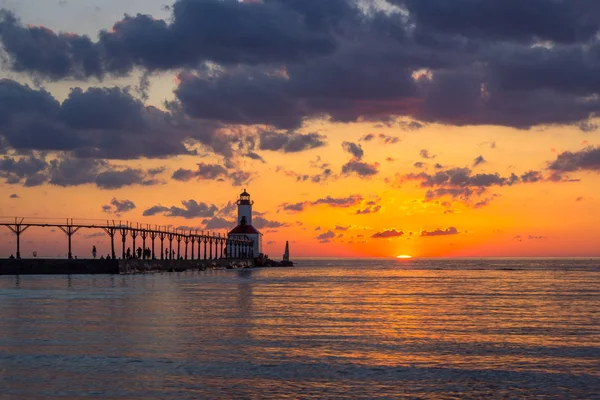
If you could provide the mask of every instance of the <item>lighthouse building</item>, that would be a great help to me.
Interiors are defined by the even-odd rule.
[[[228,239],[248,239],[253,241],[252,254],[248,255],[251,257],[256,257],[262,253],[262,234],[257,229],[252,226],[252,208],[253,202],[250,198],[250,194],[245,189],[240,195],[237,201],[238,209],[238,217],[237,219],[238,225],[228,233]],[[231,255],[228,248],[228,257],[232,256]]]

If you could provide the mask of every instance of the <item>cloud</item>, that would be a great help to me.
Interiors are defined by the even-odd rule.
[[[378,134],[370,133],[371,134],[364,135],[360,140],[365,142],[369,142],[377,138],[381,143],[386,144],[394,144],[399,143],[401,139],[399,137],[382,134]],[[407,125],[409,126],[415,126],[411,124],[413,123],[409,124]],[[414,122],[414,124],[419,124],[415,122]]]
[[[179,207],[175,206],[167,207],[160,205],[154,206],[145,210],[142,216],[153,216],[159,214],[168,217],[181,217],[187,219],[192,219],[200,217],[213,217],[219,209],[214,205],[209,205],[201,202],[199,203],[194,200],[182,200],[183,207]]]
[[[424,230],[421,232],[421,236],[424,237],[442,236],[455,235],[459,234],[458,230],[454,227],[451,227],[445,230],[437,229],[433,231],[428,231]]]
[[[244,171],[229,170],[223,166],[215,164],[199,163],[196,171],[181,168],[175,171],[172,175],[172,179],[183,182],[189,181],[193,179],[202,180],[211,180],[222,181],[229,180],[235,186],[240,186],[249,182],[252,178],[251,173]]]
[[[375,205],[377,206],[369,206],[363,209],[360,209],[356,211],[356,214],[361,215],[371,214],[376,213],[380,211],[382,207],[379,205]]]
[[[482,38],[489,41],[508,41],[529,43],[534,40],[549,41],[565,44],[584,42],[593,38],[598,31],[600,19],[597,13],[600,9],[594,2],[548,2],[544,0],[531,0],[524,3],[517,1],[477,1],[473,2],[461,1],[449,3],[442,0],[392,0],[392,2],[406,7],[412,23],[416,24],[420,30],[443,35],[455,35],[468,38]],[[530,22],[522,25],[521,21]]]
[[[329,196],[312,201],[301,202],[292,204],[287,203],[283,203],[280,207],[282,210],[287,211],[297,212],[304,211],[308,207],[312,206],[325,205],[332,207],[339,208],[346,208],[358,205],[362,202],[363,198],[361,195],[352,195],[347,197],[336,198]]]
[[[128,212],[136,208],[136,205],[130,200],[118,200],[115,198],[113,198],[110,203],[110,205],[106,205],[102,206],[103,211],[105,212],[119,214],[123,213]]]
[[[396,185],[409,181],[416,181],[420,182],[420,187],[428,189],[426,193],[426,200],[431,200],[448,196],[461,199],[466,204],[478,208],[488,204],[492,198],[488,198],[472,203],[471,199],[485,195],[493,187],[499,187],[512,186],[518,184],[529,184],[544,181],[550,181],[559,182],[568,180],[560,176],[551,176],[546,179],[540,171],[529,171],[519,176],[513,173],[507,176],[502,176],[498,173],[488,174],[474,174],[472,170],[468,168],[455,168],[445,169],[441,168],[435,173],[422,172],[418,173],[411,173],[403,175],[397,174],[394,181]]]
[[[173,4],[170,21],[155,19],[148,15],[127,16],[115,23],[110,31],[102,30],[96,43],[84,35],[57,33],[43,27],[24,27],[15,16],[4,10],[0,24],[0,36],[14,71],[23,72],[53,80],[66,78],[85,79],[89,77],[103,78],[106,74],[127,75],[137,66],[150,71],[167,70],[196,65],[203,61],[214,61],[220,63],[247,63],[282,62],[299,61],[307,57],[327,54],[333,51],[336,45],[328,29],[332,21],[351,11],[347,2],[337,1],[335,6],[307,6],[293,5],[285,8],[282,2],[243,2],[212,0],[178,0]],[[342,14],[325,20],[319,13],[332,11]],[[320,23],[309,23],[311,19]],[[216,42],[215,37],[222,38]]]
[[[484,158],[484,157],[480,155],[476,158],[475,159],[473,163],[473,167],[476,167],[487,162]]]
[[[592,147],[590,146],[580,151],[574,152],[565,151],[567,152],[560,153],[555,161],[551,162],[548,168],[551,170],[559,172],[572,172],[584,170],[591,171],[600,171],[600,147]]]
[[[352,160],[342,166],[342,174],[347,175],[354,173],[362,178],[368,178],[378,174],[379,172],[378,168],[379,164],[378,163],[370,164],[363,162]]]
[[[435,155],[431,155],[427,149],[421,149],[419,153],[422,158],[427,159],[433,159],[437,156]]]
[[[364,152],[361,146],[358,144],[353,143],[344,141],[342,144],[342,148],[347,152],[351,154],[356,160],[361,160],[364,155]]]
[[[572,124],[589,131],[594,124],[589,119],[600,111],[598,69],[600,65],[598,34],[600,7],[593,1],[504,0],[500,1],[389,0],[395,7],[360,7],[352,0],[309,1],[270,0],[264,1],[176,0],[171,8],[172,14],[165,20],[142,14],[124,17],[97,34],[97,41],[76,33],[57,33],[45,27],[25,26],[10,12],[3,10],[0,20],[0,36],[10,70],[28,75],[35,80],[101,79],[126,76],[139,71],[145,76],[166,70],[178,73],[179,80],[169,113],[133,105],[107,114],[116,104],[132,105],[116,92],[75,92],[73,98],[78,104],[97,96],[124,101],[120,103],[105,103],[96,110],[85,106],[85,115],[90,115],[89,123],[99,124],[113,136],[81,134],[88,122],[72,113],[68,125],[56,110],[63,105],[36,98],[26,107],[16,114],[34,114],[37,118],[18,118],[19,130],[28,134],[11,133],[11,141],[25,147],[31,135],[36,146],[78,148],[96,157],[138,158],[156,152],[166,156],[188,152],[181,139],[186,134],[223,155],[232,148],[217,137],[222,124],[256,125],[293,131],[308,120],[323,119],[339,122],[366,121],[416,130],[428,122],[456,125],[496,125],[525,129],[540,125]],[[137,129],[150,118],[163,124],[146,124],[151,130],[173,132],[169,139]],[[145,142],[113,130],[124,125],[144,134]],[[301,151],[312,147],[301,141],[279,147],[277,151]],[[177,109],[184,115],[168,130]],[[97,119],[100,115],[111,115],[105,122]],[[48,107],[47,114],[35,106]]]
[[[87,158],[125,160],[142,158],[162,158],[171,156],[196,154],[196,150],[190,150],[184,143],[205,149],[219,155],[230,157],[234,154],[233,143],[238,139],[222,130],[219,123],[190,120],[176,110],[162,111],[154,107],[145,106],[125,89],[116,87],[108,88],[73,88],[66,99],[61,104],[48,92],[42,89],[35,89],[8,79],[2,79],[0,83],[0,96],[7,101],[0,103],[0,143],[19,152],[27,152],[32,150],[61,152],[72,158]]]
[[[541,172],[532,170],[525,173],[521,175],[521,181],[525,183],[534,183],[545,180]]]
[[[397,231],[394,229],[390,230],[387,230],[373,234],[371,237],[376,239],[400,237],[404,235],[404,231]]]
[[[336,237],[336,234],[332,231],[330,230],[317,236],[316,239],[322,242],[325,242]]]
[[[261,150],[280,151],[287,153],[291,153],[304,151],[324,146],[326,144],[324,136],[316,133],[303,134],[295,133],[281,134],[269,131],[260,132],[260,142],[259,147]]]
[[[85,159],[62,157],[47,161],[44,156],[34,154],[29,156],[17,157],[5,156],[0,162],[0,177],[10,184],[21,184],[27,187],[37,186],[47,183],[57,186],[66,187],[94,184],[97,188],[109,190],[122,188],[126,186],[139,185],[148,186],[160,183],[150,174],[145,170],[114,166],[103,160]]]
[[[12,199],[17,199],[21,197],[17,194],[14,193],[10,195],[9,198]]]
[[[539,236],[529,235],[528,238],[528,240],[543,240],[548,238],[544,236]]]
[[[224,218],[215,216],[215,217],[208,219],[204,219],[202,222],[207,230],[232,229],[236,226],[235,220],[231,220]]]
[[[258,229],[273,228],[287,227],[289,224],[276,221],[269,220],[259,216],[254,216],[253,219],[252,223],[254,227]]]

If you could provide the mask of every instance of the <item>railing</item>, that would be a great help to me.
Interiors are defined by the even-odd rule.
[[[174,259],[173,239],[177,242],[177,259],[187,258],[188,252],[188,246],[191,242],[191,258],[194,259],[194,244],[198,242],[198,259],[201,259],[201,244],[204,243],[204,259],[231,258],[244,258],[253,256],[253,241],[248,238],[230,238],[199,229],[179,229],[172,226],[148,224],[119,220],[42,218],[38,217],[0,217],[0,226],[6,226],[16,235],[17,241],[16,258],[21,258],[20,247],[20,235],[31,227],[52,227],[61,229],[68,236],[68,258],[72,259],[71,238],[79,229],[101,229],[111,238],[111,252],[112,258],[116,258],[114,238],[118,232],[122,240],[122,258],[156,258],[155,247],[155,239],[159,238],[161,245],[160,260],[167,254],[164,250],[164,239],[169,241],[168,259]],[[125,247],[128,236],[132,238],[134,253],[138,252],[137,255],[126,252]],[[135,249],[136,237],[141,237],[143,245],[142,254],[139,254],[141,248]],[[152,248],[148,250],[145,246],[147,237],[152,243]],[[181,254],[181,240],[185,245],[185,258]]]

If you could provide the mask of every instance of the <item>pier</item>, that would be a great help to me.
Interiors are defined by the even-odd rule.
[[[64,223],[34,218],[12,217],[0,217],[0,225],[8,228],[16,237],[16,259],[21,260],[20,242],[22,235],[30,228],[56,228],[65,233],[67,240],[65,244],[68,251],[67,256],[68,260],[73,260],[72,245],[72,236],[81,229],[93,229],[105,232],[110,239],[111,247],[110,259],[114,260],[118,259],[116,250],[115,237],[121,241],[120,259],[124,260],[129,259],[154,260],[200,260],[243,259],[254,258],[252,239],[237,236],[233,238],[199,230],[180,230],[172,227],[112,220],[100,221],[65,219]],[[131,239],[131,246],[132,252],[128,255],[126,250],[128,239]],[[160,252],[156,253],[160,244]],[[150,247],[146,248],[147,243]]]

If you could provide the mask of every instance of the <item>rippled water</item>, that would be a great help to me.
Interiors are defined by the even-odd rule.
[[[30,399],[65,398],[183,399],[188,398],[411,398],[434,399],[499,398],[600,398],[600,260],[452,260],[422,261],[302,260],[296,268],[121,276],[44,276],[0,277],[0,398]]]

